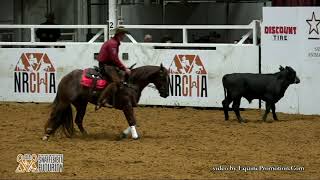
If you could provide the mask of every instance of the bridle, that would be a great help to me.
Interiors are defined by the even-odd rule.
[[[168,82],[167,81],[167,77],[164,72],[165,71],[160,70],[159,79],[161,82],[164,81]],[[159,90],[160,94],[165,93],[166,89],[165,84],[163,86],[162,84],[159,88]]]

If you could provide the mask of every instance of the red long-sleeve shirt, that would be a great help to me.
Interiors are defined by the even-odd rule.
[[[125,70],[126,68],[126,67],[120,60],[118,56],[120,41],[115,37],[112,38],[104,43],[101,48],[97,59],[98,59],[99,62],[107,64],[111,64],[116,66],[120,68],[121,70]]]

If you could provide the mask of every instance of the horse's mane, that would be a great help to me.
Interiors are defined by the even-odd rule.
[[[134,81],[134,80],[139,79],[146,79],[152,76],[152,75],[158,71],[159,71],[160,67],[158,66],[146,65],[148,66],[143,66],[136,68],[132,70],[132,74],[130,75],[130,79]]]

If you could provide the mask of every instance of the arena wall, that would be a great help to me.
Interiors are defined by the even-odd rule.
[[[120,48],[121,54],[125,64],[130,65],[137,63],[137,67],[145,65],[160,65],[161,63],[171,71],[171,96],[166,99],[161,98],[151,84],[143,91],[140,104],[153,105],[197,106],[206,107],[221,107],[221,102],[224,96],[221,80],[222,76],[227,73],[238,72],[249,72],[258,73],[258,46],[252,45],[218,45],[208,50],[176,49],[156,49],[152,46],[128,43],[123,43]],[[59,81],[65,75],[74,69],[90,67],[98,64],[94,59],[94,53],[98,53],[101,44],[96,43],[84,45],[68,45],[64,48],[0,48],[0,58],[3,64],[0,68],[2,87],[0,91],[0,101],[43,102],[52,102],[56,92]],[[257,102],[253,102],[250,107],[257,108]],[[244,101],[244,107],[249,107],[247,102]]]
[[[171,71],[170,96],[166,99],[160,98],[153,85],[149,85],[143,93],[140,104],[153,105],[220,107],[224,95],[221,80],[222,76],[227,73],[240,72],[246,72],[259,73],[259,46],[252,44],[209,44],[201,46],[184,43],[180,44],[174,43],[168,45],[168,47],[154,44],[123,43],[120,48],[121,56],[125,64],[131,65],[137,62],[137,66],[148,65],[158,65],[162,63]],[[272,73],[277,72],[280,65],[293,67],[296,71],[301,80],[300,84],[290,86],[282,99],[277,104],[277,111],[289,113],[310,114],[320,114],[317,104],[320,100],[319,91],[319,70],[320,50],[318,42],[320,38],[319,31],[320,7],[300,7],[296,8],[275,7],[271,8],[264,8],[264,20],[261,26],[261,73]],[[91,67],[98,64],[93,55],[99,51],[101,43],[69,43],[63,48],[0,48],[1,65],[0,70],[1,85],[0,94],[0,101],[43,102],[51,102],[55,95],[60,78],[75,68]],[[258,108],[258,102],[254,101],[250,106],[244,99],[241,107]]]

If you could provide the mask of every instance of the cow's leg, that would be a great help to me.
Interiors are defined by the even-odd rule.
[[[274,121],[275,120],[278,120],[275,110],[275,105],[276,104],[272,103],[271,108],[273,116]]]
[[[229,106],[232,101],[230,98],[226,97],[222,102],[224,112],[225,118],[225,120],[228,120],[229,118],[228,112]]]
[[[244,122],[245,122],[240,115],[239,106],[240,108],[241,97],[240,98],[236,98],[233,102],[233,105],[232,106],[235,113],[239,122],[239,123]]]
[[[272,103],[268,102],[266,102],[266,108],[265,112],[263,116],[263,121],[266,121],[267,116],[270,111],[270,109],[272,105]]]

